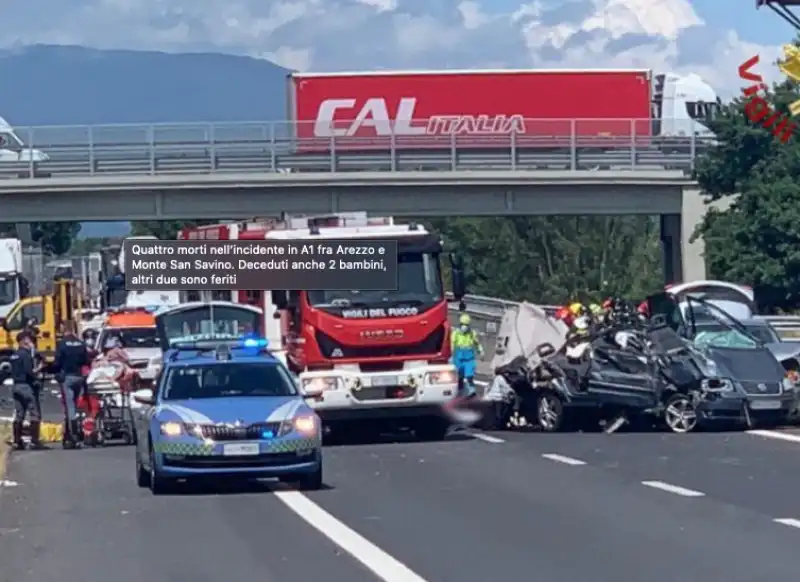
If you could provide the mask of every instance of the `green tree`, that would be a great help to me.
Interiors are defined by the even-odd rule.
[[[66,254],[70,249],[74,241],[81,229],[81,224],[77,222],[41,222],[31,224],[31,229],[35,242],[40,243],[45,254],[53,256],[58,256]]]
[[[475,294],[529,300],[540,303],[560,303],[575,299],[594,301],[610,295],[641,297],[661,286],[662,277],[659,225],[657,217],[541,216],[540,217],[446,218],[426,220],[426,224],[443,237],[447,249],[464,255],[470,293]]]
[[[710,274],[716,278],[752,284],[760,303],[767,309],[794,309],[800,305],[800,186],[797,182],[800,175],[800,143],[798,136],[782,144],[770,131],[750,122],[745,115],[745,100],[736,99],[722,109],[721,113],[711,124],[719,143],[698,162],[694,176],[711,201],[726,199],[730,204],[726,210],[710,210],[695,235],[703,235],[706,246],[706,259]],[[800,98],[796,84],[787,81],[773,87],[766,97],[776,111],[788,116],[788,105]]]
[[[37,222],[30,224],[32,237],[36,243],[40,244],[45,254],[53,256],[59,256],[65,254],[70,251],[72,245],[81,229],[81,224],[77,222]],[[0,224],[0,236],[7,237],[17,237],[16,225],[12,223]]]
[[[199,221],[133,221],[131,227],[131,235],[136,236],[142,236],[146,235],[155,236],[161,240],[175,240],[179,231],[184,228],[212,224],[219,221],[207,220]]]

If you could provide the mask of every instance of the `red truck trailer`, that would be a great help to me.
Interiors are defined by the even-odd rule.
[[[333,73],[294,73],[289,76],[290,119],[297,122],[295,133],[299,150],[319,150],[322,146],[355,150],[385,148],[391,143],[400,148],[447,148],[456,140],[459,147],[508,147],[512,134],[518,147],[570,147],[573,135],[579,144],[587,147],[629,143],[632,137],[648,138],[651,134],[651,71],[647,70],[505,70]]]

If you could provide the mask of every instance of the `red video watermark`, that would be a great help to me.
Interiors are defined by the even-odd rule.
[[[778,138],[781,143],[787,143],[798,125],[785,115],[775,112],[766,100],[758,94],[760,90],[766,92],[768,88],[761,75],[751,72],[751,68],[758,64],[760,58],[757,54],[741,64],[738,69],[739,77],[744,80],[754,84],[742,90],[742,94],[747,100],[745,107],[745,114],[752,123],[758,124],[765,128],[770,129],[773,135]]]

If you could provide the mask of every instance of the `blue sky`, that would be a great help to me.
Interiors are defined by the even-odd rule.
[[[695,73],[707,81],[724,99],[742,90],[736,67],[755,53],[763,58],[759,72],[776,81],[779,72],[768,64],[778,57],[781,45],[794,39],[795,31],[768,9],[755,10],[755,0],[224,0],[5,0],[0,25],[0,49],[38,43],[83,45],[88,47],[158,50],[172,52],[207,51],[246,55],[270,60],[288,68],[309,71],[444,68],[650,68],[656,72]]]
[[[755,0],[692,0],[691,4],[701,18],[719,27],[738,31],[742,37],[746,40],[763,44],[778,43],[782,42],[793,36],[793,29],[769,8],[765,7],[755,10]]]
[[[287,67],[304,70],[336,70],[404,68],[533,67],[650,67],[659,72],[698,73],[725,95],[737,92],[736,66],[757,51],[767,62],[777,55],[778,46],[792,39],[795,32],[768,9],[757,11],[753,0],[225,0],[5,0],[0,27],[0,47],[39,43],[77,44],[99,48],[155,49],[169,51],[215,51],[262,57]]]

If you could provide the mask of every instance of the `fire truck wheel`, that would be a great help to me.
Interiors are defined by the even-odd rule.
[[[445,439],[449,431],[450,424],[447,419],[439,417],[431,417],[418,420],[415,426],[414,430],[418,439],[424,441],[440,441]]]

